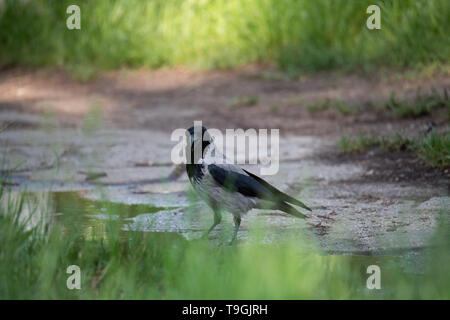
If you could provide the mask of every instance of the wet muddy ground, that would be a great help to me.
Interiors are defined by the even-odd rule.
[[[448,219],[449,197],[449,174],[443,169],[430,168],[407,152],[389,154],[372,151],[354,155],[342,155],[335,144],[342,133],[353,134],[364,131],[389,132],[403,130],[409,133],[419,132],[428,121],[434,121],[438,127],[448,126],[442,119],[429,116],[413,120],[388,119],[368,111],[357,115],[345,116],[328,112],[312,113],[305,107],[310,103],[328,98],[344,100],[363,106],[372,101],[386,99],[394,91],[405,97],[433,87],[440,89],[450,87],[450,78],[445,75],[420,79],[397,78],[391,75],[371,77],[356,75],[324,74],[292,80],[276,76],[274,72],[250,68],[226,72],[158,71],[122,71],[104,75],[88,83],[77,83],[60,72],[12,70],[0,74],[0,123],[14,122],[0,135],[1,151],[5,159],[4,169],[16,168],[7,183],[16,192],[34,192],[54,203],[45,210],[57,220],[59,215],[79,215],[83,217],[80,227],[91,229],[110,216],[123,218],[123,229],[156,232],[176,232],[189,239],[197,238],[212,222],[211,211],[191,194],[186,174],[167,180],[175,168],[170,159],[170,152],[176,143],[169,140],[173,129],[190,127],[194,120],[202,120],[204,125],[220,129],[231,128],[280,128],[280,169],[277,175],[264,177],[281,189],[307,203],[313,210],[308,219],[302,220],[274,211],[253,210],[244,218],[238,237],[239,241],[281,242],[288,239],[296,238],[328,252],[358,254],[380,254],[399,251],[415,252],[425,246],[442,214]],[[225,213],[223,222],[211,235],[211,240],[219,244],[231,234],[232,218]],[[229,106],[236,97],[257,97],[256,102],[246,106]],[[259,173],[256,166],[248,165],[248,170]]]

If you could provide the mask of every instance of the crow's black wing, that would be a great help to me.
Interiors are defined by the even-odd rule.
[[[212,164],[208,166],[208,170],[214,180],[225,188],[230,191],[237,192],[249,197],[256,197],[260,199],[273,202],[277,204],[277,206],[273,207],[284,211],[290,207],[286,202],[294,204],[311,211],[312,210],[301,202],[285,194],[269,184],[269,183],[245,170],[244,170],[248,175],[243,174],[225,169],[217,165]]]
[[[272,200],[270,191],[256,180],[249,176],[233,171],[227,170],[217,165],[212,164],[207,167],[209,172],[215,181],[229,191],[238,192],[246,196],[251,197],[255,197],[268,200]]]
[[[300,201],[284,193],[271,185],[267,182],[261,178],[244,169],[243,169],[248,175],[257,181],[271,192],[275,198],[288,203],[294,204],[303,208],[307,210],[312,211],[312,210]]]

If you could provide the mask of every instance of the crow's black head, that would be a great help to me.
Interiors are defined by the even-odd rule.
[[[206,127],[202,126],[192,126],[188,129],[187,130],[191,136],[192,137],[194,137],[194,135],[196,132],[199,136],[201,131],[202,137],[207,131]]]
[[[193,126],[188,129],[187,130],[188,142],[190,150],[191,158],[191,164],[196,164],[201,157],[203,157],[203,154],[206,148],[212,143],[212,139],[207,130],[204,126]]]

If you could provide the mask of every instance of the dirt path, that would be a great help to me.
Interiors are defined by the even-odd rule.
[[[263,241],[280,241],[287,237],[311,236],[326,250],[341,252],[361,252],[400,248],[421,248],[436,225],[440,209],[449,207],[449,175],[442,170],[430,168],[407,153],[383,154],[341,155],[336,148],[336,140],[344,133],[350,134],[365,131],[389,133],[401,130],[414,134],[421,131],[426,123],[433,121],[438,129],[448,126],[446,120],[434,115],[411,120],[397,120],[369,110],[369,105],[389,98],[393,91],[400,97],[413,97],[418,91],[450,88],[450,75],[412,78],[389,75],[362,76],[327,73],[291,80],[273,71],[247,67],[242,69],[224,72],[195,72],[186,70],[136,71],[120,71],[106,74],[89,83],[77,83],[61,72],[12,70],[0,73],[0,123],[14,122],[0,137],[3,152],[7,149],[8,166],[22,163],[9,182],[16,189],[41,190],[50,188],[54,191],[73,190],[82,191],[82,196],[95,199],[105,192],[112,201],[131,203],[148,203],[159,207],[179,207],[133,218],[133,224],[154,231],[176,231],[193,238],[209,224],[212,217],[206,208],[199,210],[187,210],[188,200],[184,191],[187,187],[186,176],[166,184],[158,181],[171,173],[170,152],[174,144],[169,137],[173,129],[190,127],[194,120],[202,120],[204,125],[220,129],[231,128],[280,128],[280,162],[280,173],[266,179],[309,203],[315,214],[307,222],[276,213],[252,211],[244,221],[239,239],[248,239],[248,225],[255,223],[270,228]],[[347,116],[328,110],[313,113],[307,106],[327,100],[342,101],[368,110]],[[230,225],[229,216],[225,221],[224,228]],[[216,238],[222,233],[219,227]]]
[[[364,106],[388,99],[393,92],[399,97],[414,97],[419,89],[423,94],[434,88],[441,92],[445,88],[450,88],[450,75],[440,74],[427,77],[423,75],[411,76],[394,74],[356,75],[342,75],[335,73],[323,73],[292,80],[285,78],[277,72],[253,67],[248,67],[231,71],[221,71],[197,72],[185,70],[137,71],[122,71],[106,74],[89,83],[74,82],[63,72],[14,70],[0,73],[0,108],[3,112],[1,120],[5,120],[5,110],[28,113],[55,112],[61,123],[80,127],[81,119],[95,106],[99,106],[112,126],[127,129],[149,129],[166,132],[171,128],[185,127],[200,119],[209,127],[223,128],[279,128],[285,133],[320,136],[335,135],[347,130],[393,130],[399,127],[424,124],[430,118],[421,118],[416,121],[403,121],[381,118],[379,114],[368,112],[353,116],[344,116],[328,111],[318,113],[310,112],[306,106],[329,99]],[[15,119],[18,127],[32,125],[31,120]],[[245,106],[245,100],[248,96],[257,101]],[[243,105],[239,105],[239,99],[243,100]]]

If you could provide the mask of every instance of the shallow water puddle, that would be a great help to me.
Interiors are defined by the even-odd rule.
[[[78,192],[12,192],[12,197],[19,197],[23,196],[25,200],[21,215],[23,219],[30,218],[28,223],[32,225],[36,224],[38,220],[43,219],[46,223],[53,224],[59,224],[67,232],[75,232],[87,235],[93,235],[102,236],[102,233],[106,232],[106,226],[109,220],[115,220],[124,225],[127,223],[128,219],[144,214],[151,214],[168,209],[163,207],[157,207],[146,204],[128,204],[117,202],[112,202],[105,200],[94,200],[83,197],[83,191]]]
[[[70,192],[30,192],[22,193],[14,190],[10,195],[17,198],[24,196],[26,200],[22,212],[22,217],[31,217],[29,224],[37,223],[40,218],[50,225],[58,224],[68,234],[82,234],[90,238],[105,238],[108,234],[108,229],[113,225],[117,227],[121,238],[126,239],[130,236],[130,232],[151,232],[153,237],[169,237],[183,238],[187,240],[197,239],[211,223],[213,217],[206,212],[205,208],[194,202],[188,207],[156,207],[149,204],[136,204],[112,202],[99,196],[94,199],[86,197],[86,191]],[[238,246],[247,243],[271,244],[275,243],[281,244],[285,241],[295,241],[298,245],[299,250],[306,250],[312,252],[320,252],[331,257],[339,256],[348,261],[354,262],[355,272],[365,273],[368,266],[375,264],[387,269],[391,268],[392,263],[409,273],[422,273],[424,265],[423,258],[426,248],[422,248],[388,246],[386,250],[354,250],[354,245],[350,244],[345,245],[338,236],[331,234],[328,238],[318,235],[311,231],[303,220],[279,214],[263,212],[255,210],[248,214],[240,232]],[[231,234],[232,223],[230,215],[224,214],[223,222],[211,235],[209,241],[220,247],[226,244]],[[330,245],[330,241],[340,241],[340,245]],[[38,207],[35,211],[29,209]]]

